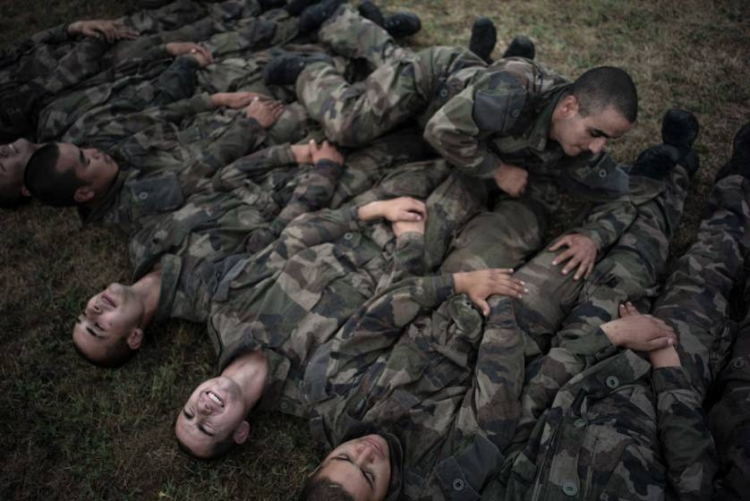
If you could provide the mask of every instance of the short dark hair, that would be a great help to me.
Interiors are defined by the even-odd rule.
[[[588,70],[574,82],[572,92],[579,103],[579,113],[584,117],[593,112],[601,111],[611,106],[632,124],[636,121],[638,109],[638,99],[636,87],[631,77],[626,71],[615,67],[604,66]]]
[[[138,352],[130,347],[125,337],[121,337],[113,345],[108,347],[104,359],[96,359],[83,352],[75,342],[73,343],[76,351],[82,358],[94,365],[103,368],[117,368],[123,365],[131,359]]]
[[[219,459],[225,456],[233,449],[236,444],[234,440],[234,434],[230,433],[227,437],[215,443],[207,456],[203,457],[198,455],[186,444],[176,437],[179,449],[187,455],[195,459],[206,460],[212,460]]]
[[[60,151],[58,143],[50,143],[37,150],[29,159],[24,176],[24,183],[32,195],[40,200],[43,204],[57,207],[76,206],[74,197],[77,189],[84,185],[77,177],[74,169],[69,169],[64,172],[59,172],[56,168]]]
[[[298,501],[355,501],[354,497],[345,490],[341,484],[334,482],[323,476],[314,474],[307,479],[298,497]]]

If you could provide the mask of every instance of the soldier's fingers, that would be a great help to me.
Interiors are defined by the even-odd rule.
[[[485,298],[482,297],[475,294],[470,294],[469,297],[471,300],[479,309],[485,317],[489,315],[490,311],[490,307]]]
[[[552,260],[552,265],[555,266],[564,262],[571,258],[575,255],[575,251],[571,249],[566,249],[566,250],[557,255],[553,261]]]
[[[565,236],[557,239],[553,245],[548,249],[553,252],[555,251],[564,245],[570,246],[570,238],[569,236]]]
[[[593,259],[591,259],[588,264],[586,268],[586,272],[585,273],[584,278],[588,279],[592,273],[594,268],[595,263]]]
[[[563,269],[562,272],[563,275],[566,275],[572,271],[573,269],[580,268],[581,259],[580,256],[574,254]]]

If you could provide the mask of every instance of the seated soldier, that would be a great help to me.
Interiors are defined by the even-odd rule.
[[[77,206],[84,222],[101,222],[116,226],[128,233],[139,227],[146,217],[178,208],[200,180],[212,176],[217,170],[256,147],[264,138],[264,130],[275,122],[283,109],[279,103],[262,101],[250,93],[223,93],[209,96],[201,95],[165,107],[132,114],[92,132],[106,148],[107,153],[97,148],[81,148],[73,144],[57,143],[48,144],[34,152],[26,168],[24,183],[28,190],[43,203],[54,206]],[[245,115],[239,116],[225,128],[208,135],[194,127],[182,132],[175,124],[192,114],[220,107],[247,107]]]
[[[536,317],[535,308],[543,305],[540,316],[556,308],[564,310],[569,297],[560,285],[555,288],[545,286],[565,283],[580,291],[581,283],[556,275],[535,275],[541,263],[551,264],[550,253],[543,253],[539,263],[531,262],[529,272],[518,271],[514,276],[523,280],[531,293],[512,305],[508,299],[490,300],[491,312],[483,327],[457,299],[444,302],[439,282],[430,292],[407,282],[372,301],[335,337],[325,357],[323,372],[308,370],[303,382],[311,412],[310,425],[315,437],[333,449],[303,492],[304,499],[325,499],[333,493],[344,491],[354,499],[430,499],[477,498],[489,479],[500,470],[504,451],[511,443],[522,408],[519,401],[525,354],[532,354],[536,339],[523,326]],[[632,258],[626,250],[630,242],[646,240],[650,243],[631,252],[640,256],[645,281],[656,282],[652,270],[665,262],[668,243],[686,192],[686,169],[674,163],[680,155],[672,146],[660,146],[644,151],[630,173],[633,177],[670,176],[668,180],[654,182],[665,187],[656,190],[657,198],[639,205],[639,216],[618,243],[625,266]],[[674,341],[674,332],[663,322],[646,316],[611,321],[602,325],[602,332],[617,332],[613,342],[627,347],[632,337],[654,340],[653,347],[662,347]],[[352,432],[369,434],[374,429],[384,438],[342,443],[344,437],[352,438]],[[600,290],[608,300],[611,291],[591,285],[591,295],[582,295],[581,301],[595,304]],[[373,466],[389,462],[391,474],[373,482]],[[592,283],[609,283],[598,264]],[[641,181],[653,193],[649,178]],[[599,313],[589,307],[587,314]],[[429,310],[440,305],[430,316]]]
[[[425,139],[456,168],[472,176],[491,179],[509,196],[519,196],[527,190],[534,191],[536,182],[558,185],[594,196],[609,198],[627,192],[626,177],[610,160],[599,157],[607,140],[619,137],[629,131],[637,116],[637,93],[631,78],[625,71],[610,67],[594,68],[572,83],[533,61],[513,57],[499,60],[489,67],[475,55],[462,49],[441,47],[428,49],[415,54],[397,46],[385,32],[343,5],[322,26],[318,36],[334,53],[367,60],[375,70],[362,85],[351,85],[330,65],[318,59],[293,56],[270,62],[266,69],[266,82],[270,84],[288,84],[296,82],[298,99],[306,106],[311,118],[319,120],[330,140],[342,145],[360,145],[414,116],[425,129]],[[620,233],[611,230],[602,242],[589,235],[582,235],[566,243],[580,269],[588,273],[596,255],[615,241]],[[540,219],[553,212],[557,194],[549,191],[536,202]],[[540,220],[537,224],[541,231],[547,221]]]

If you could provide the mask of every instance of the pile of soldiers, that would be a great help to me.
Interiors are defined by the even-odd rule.
[[[248,439],[248,414],[260,407],[308,419],[312,437],[330,451],[299,492],[307,500],[742,499],[750,489],[750,330],[730,318],[730,295],[739,285],[746,305],[750,291],[742,281],[750,212],[750,124],[736,133],[731,160],[718,173],[696,241],[659,288],[690,183],[700,164],[692,147],[700,129],[692,113],[674,109],[663,114],[662,143],[645,148],[632,164],[617,163],[603,150],[606,142],[626,134],[637,119],[638,95],[629,74],[617,67],[592,68],[573,82],[535,61],[534,44],[520,36],[493,62],[496,30],[488,18],[476,21],[468,48],[434,47],[416,52],[394,41],[420,31],[419,17],[409,13],[385,14],[369,0],[355,7],[340,0],[232,0],[219,2],[145,0],[143,10],[118,20],[78,21],[43,32],[4,51],[0,63],[0,202],[8,211],[33,198],[48,206],[76,206],[83,223],[113,226],[129,235],[133,284],[112,284],[90,299],[73,326],[73,346],[85,360],[102,367],[121,367],[137,353],[152,323],[174,318],[204,324],[218,356],[220,375],[199,384],[178,413],[174,428],[181,450],[200,459],[219,457]],[[574,226],[546,246],[547,228],[557,209],[561,187],[591,202]]]

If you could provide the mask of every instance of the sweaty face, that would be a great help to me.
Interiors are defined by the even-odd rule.
[[[79,349],[93,359],[101,360],[106,356],[108,348],[127,336],[139,327],[143,312],[142,304],[134,298],[128,287],[114,283],[102,292],[92,297],[88,302],[83,313],[77,319],[73,332],[73,340]]]
[[[21,193],[23,186],[23,179],[25,167],[29,160],[35,149],[35,145],[25,139],[18,139],[17,141],[8,144],[0,145],[0,188],[12,187],[9,191]]]
[[[584,117],[580,115],[576,104],[569,114],[553,119],[550,137],[558,142],[567,156],[575,156],[589,151],[595,154],[600,153],[608,140],[619,138],[630,130],[632,124],[611,106],[599,111],[595,111]]]
[[[385,499],[389,487],[391,474],[390,451],[387,441],[379,435],[373,434],[342,443],[329,454],[321,464],[315,476],[324,477],[339,484],[358,501],[379,501]]]
[[[110,156],[95,148],[87,148],[83,149],[69,143],[59,143],[59,156],[57,167],[60,172],[70,169],[74,169],[77,177],[82,183],[93,188],[96,193],[101,195],[105,193],[117,175],[118,165]]]
[[[246,413],[241,394],[241,390],[235,381],[226,377],[221,376],[205,381],[194,390],[178,416],[175,425],[176,437],[198,457],[209,457],[215,445],[231,436],[243,425]]]

